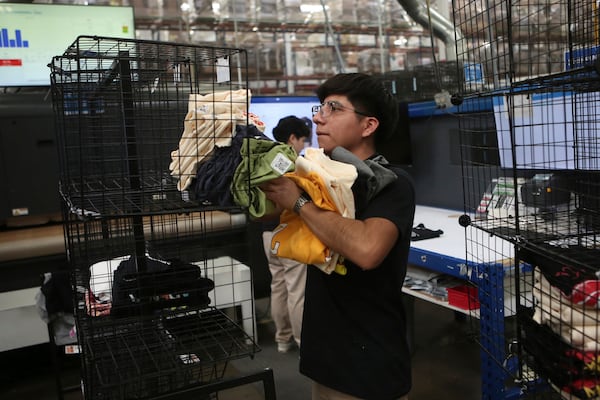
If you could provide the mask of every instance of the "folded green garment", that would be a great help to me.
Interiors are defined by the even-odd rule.
[[[249,214],[252,218],[259,218],[275,211],[275,204],[268,200],[265,195],[259,187],[263,183],[281,176],[286,173],[294,171],[297,154],[291,146],[269,140],[254,138],[245,138],[240,151],[242,158],[234,173],[231,188],[234,202],[240,206],[248,208]]]

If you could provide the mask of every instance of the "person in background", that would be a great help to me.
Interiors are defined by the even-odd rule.
[[[414,186],[411,179],[403,170],[391,167],[376,151],[397,128],[398,104],[379,79],[360,73],[345,73],[333,76],[319,86],[316,93],[322,104],[313,108],[313,115],[319,146],[329,156],[338,147],[342,147],[364,162],[374,161],[395,173],[390,182],[365,201],[356,201],[355,219],[345,218],[335,212],[321,209],[288,177],[279,177],[260,186],[267,196],[278,208],[296,212],[306,225],[328,248],[344,257],[347,274],[327,274],[313,266],[308,266],[300,354],[300,372],[313,380],[312,399],[406,399],[411,387],[411,366],[406,323],[401,291],[406,271],[415,206]],[[352,186],[355,199],[361,194]]]
[[[304,303],[306,275],[306,265],[291,259],[282,258],[272,254],[271,249],[271,240],[275,226],[268,226],[263,233],[263,244],[271,275],[271,296],[270,300],[271,314],[276,328],[275,337],[278,351],[282,353],[290,351],[295,345],[300,347],[302,318]],[[310,144],[312,133],[312,122],[292,116],[288,116],[281,119],[273,130],[273,137],[279,142],[288,144],[299,154]]]
[[[291,115],[280,119],[277,125],[273,128],[272,133],[275,140],[279,142],[289,144],[299,155],[304,149],[304,148],[311,145],[312,127],[312,121],[305,117],[301,118]]]

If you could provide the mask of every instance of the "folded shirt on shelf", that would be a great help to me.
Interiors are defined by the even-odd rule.
[[[90,276],[89,285],[85,297],[87,314],[95,317],[108,315],[119,316],[125,316],[133,314],[147,314],[159,309],[183,307],[205,308],[211,303],[208,293],[214,289],[214,283],[211,279],[201,276],[201,267],[176,260],[166,261],[146,256],[139,260],[132,256],[121,257],[96,263],[90,267]],[[144,262],[144,271],[138,271],[138,262]]]
[[[538,324],[547,324],[554,332],[558,334],[568,343],[584,351],[600,350],[600,311],[595,307],[586,307],[572,301],[573,290],[568,296],[558,288],[552,285],[537,266],[534,270],[534,280],[533,295],[536,300],[535,311],[533,318]],[[592,284],[592,289],[596,288]]]
[[[564,398],[572,400],[579,399],[599,399],[600,378],[598,377],[600,357],[598,351],[583,351],[566,343],[561,336],[554,332],[549,326],[540,324],[530,317],[522,315],[520,319],[522,328],[524,332],[523,345],[527,352],[535,356],[533,363],[536,370],[540,375],[549,380],[552,388]]]

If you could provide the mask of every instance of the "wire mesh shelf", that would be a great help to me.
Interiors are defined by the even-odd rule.
[[[214,309],[203,311],[193,311],[146,319],[134,318],[120,321],[108,320],[103,323],[94,323],[93,331],[84,335],[86,338],[84,351],[87,355],[88,361],[84,370],[84,383],[94,387],[93,398],[98,399],[151,397],[214,381],[222,378],[228,361],[253,354],[252,339],[221,311]]]
[[[595,364],[600,353],[600,320],[595,303],[596,284],[600,276],[599,246],[600,178],[598,127],[600,120],[600,70],[597,56],[599,48],[597,3],[583,0],[560,0],[548,2],[515,1],[487,2],[460,0],[452,3],[457,32],[458,61],[480,73],[464,80],[462,91],[464,101],[458,113],[459,122],[466,224],[470,226],[466,234],[468,262],[480,265],[484,259],[497,259],[499,265],[510,265],[511,274],[490,267],[480,270],[479,290],[483,316],[480,340],[482,347],[484,375],[483,398],[572,399],[597,397],[600,382]],[[491,304],[489,312],[482,309]]]
[[[249,118],[248,108],[251,94],[247,88],[246,53],[239,49],[216,48],[151,41],[81,36],[63,54],[53,58],[51,78],[59,146],[60,182],[68,254],[73,280],[77,337],[81,346],[84,396],[89,399],[130,399],[178,395],[182,391],[209,385],[222,379],[229,360],[251,356],[260,350],[256,344],[253,288],[248,245],[249,226],[246,210],[233,203],[233,191],[248,191],[247,176],[241,175],[236,186],[232,185],[236,165],[242,162],[239,154],[243,137],[259,132]]]
[[[213,48],[158,42],[81,36],[61,55],[52,60],[51,82],[61,153],[61,193],[69,207],[83,216],[138,214],[162,210],[186,210],[204,206],[213,208],[234,207],[234,203],[192,196],[191,189],[199,164],[209,164],[216,146],[228,147],[236,133],[237,125],[249,125],[247,112],[250,99],[246,78],[246,52],[237,49]],[[217,200],[228,194],[222,185]],[[211,174],[224,172],[213,164]]]

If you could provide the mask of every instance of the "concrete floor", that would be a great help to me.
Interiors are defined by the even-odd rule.
[[[469,318],[457,318],[453,311],[416,299],[414,303],[414,315],[415,321],[413,353],[413,389],[409,396],[411,400],[443,399],[448,400],[470,400],[481,399],[481,382],[479,346],[474,339],[478,325],[477,321]],[[298,352],[294,351],[283,354],[277,353],[273,340],[274,326],[268,315],[268,299],[260,299],[256,303],[259,345],[263,349],[252,358],[232,361],[226,375],[249,374],[269,367],[274,372],[277,400],[310,400],[310,381],[298,373]],[[0,353],[0,400],[48,400],[57,398],[50,359],[50,350],[48,344],[14,351]],[[219,400],[263,399],[262,385],[250,384],[243,387],[219,393]],[[78,359],[72,358],[67,364],[63,375],[68,383],[77,383]],[[83,397],[77,391],[64,396],[65,400],[79,400]]]

